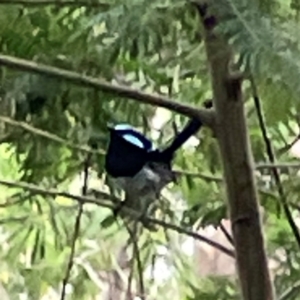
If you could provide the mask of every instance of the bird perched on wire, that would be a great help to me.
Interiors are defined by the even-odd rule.
[[[193,135],[201,128],[202,124],[199,119],[191,119],[183,130],[176,135],[170,145],[162,150],[156,148],[150,140],[131,126],[126,124],[120,124],[113,127],[109,127],[110,133],[110,139],[105,162],[105,168],[107,172],[125,192],[125,198],[121,205],[115,211],[115,216],[123,205],[135,210],[143,215],[146,214],[149,207],[155,200],[159,198],[161,191],[164,187],[175,180],[175,174],[172,170],[172,163],[176,151]]]

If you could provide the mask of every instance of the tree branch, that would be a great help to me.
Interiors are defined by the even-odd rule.
[[[125,225],[129,234],[133,247],[132,264],[132,269],[130,274],[128,280],[132,280],[134,271],[134,261],[136,261],[137,270],[139,281],[139,296],[141,300],[145,300],[146,295],[145,291],[145,287],[143,275],[143,267],[141,259],[140,250],[138,243],[138,233],[137,235],[138,229],[138,225],[136,220],[132,229],[130,225],[130,224]],[[130,285],[128,283],[128,295],[131,291],[131,282]]]
[[[260,163],[255,165],[254,168],[257,170],[270,170],[277,169],[277,170],[284,169],[282,170],[289,169],[300,169],[300,163],[279,162],[273,163]],[[216,176],[208,174],[178,170],[174,170],[175,174],[179,176],[186,176],[194,178],[199,178],[205,181],[210,182],[214,182],[219,183],[223,182],[223,178],[219,176]]]
[[[101,192],[97,192],[99,196],[101,195],[103,199],[101,200],[92,197],[80,196],[60,191],[53,189],[45,189],[40,187],[36,185],[26,183],[0,179],[0,184],[10,187],[15,188],[21,188],[32,192],[38,194],[50,196],[55,197],[64,197],[80,202],[94,204],[99,206],[108,208],[112,210],[117,207],[110,202],[120,203],[120,199],[108,194]],[[136,219],[142,219],[143,221],[158,225],[166,229],[172,230],[185,235],[190,236],[197,240],[204,242],[217,249],[229,256],[234,258],[234,252],[226,247],[201,235],[196,232],[186,229],[182,227],[153,218],[141,216],[139,213],[124,206],[123,210],[129,215]]]
[[[278,162],[274,163],[261,163],[256,165],[255,167],[257,170],[266,169],[300,169],[300,163]]]
[[[102,150],[94,150],[89,148],[89,147],[73,144],[73,143],[47,131],[34,127],[24,122],[14,120],[11,118],[3,116],[0,115],[0,122],[3,122],[10,125],[21,128],[33,134],[41,136],[57,143],[62,144],[71,148],[84,152],[104,155],[106,151]]]
[[[174,101],[164,96],[150,94],[134,89],[128,87],[115,85],[101,79],[91,77],[81,74],[63,69],[36,63],[35,62],[0,54],[0,66],[2,65],[13,69],[45,75],[67,81],[71,83],[87,87],[93,88],[97,90],[121,97],[131,99],[144,104],[162,107],[180,114],[193,118],[199,118],[205,125],[213,127],[214,116],[213,111],[202,109],[198,109],[192,106]]]
[[[214,30],[217,23],[222,21],[210,13],[213,1],[205,1],[198,0],[195,4],[204,27],[204,41],[210,70],[216,119],[216,133],[224,169],[228,203],[235,248],[237,268],[243,300],[274,300],[273,286],[268,268],[258,202],[258,196],[254,174],[253,156],[250,145],[248,130],[246,124],[242,91],[242,77],[231,76],[229,69],[232,62],[232,50],[224,38],[218,35]]]
[[[185,176],[195,178],[199,178],[205,181],[210,182],[214,182],[219,183],[223,182],[223,178],[211,175],[200,173],[195,172],[191,172],[180,170],[174,170],[174,174],[177,176]]]
[[[17,121],[11,118],[4,116],[0,115],[0,122],[3,122],[12,126],[18,127],[35,135],[38,135],[60,144],[62,144],[70,148],[70,149],[74,149],[79,151],[101,155],[105,155],[105,151],[101,149],[94,150],[86,146],[77,145],[54,134],[50,132],[40,129],[28,124],[25,122]],[[219,183],[223,182],[223,178],[216,176],[208,174],[178,170],[174,170],[174,173],[178,176],[186,176],[190,177],[199,178],[208,182],[214,182]],[[259,170],[268,169],[300,169],[300,163],[279,162],[275,163],[260,163],[255,165],[255,169]],[[0,142],[1,145],[1,139]]]
[[[65,275],[63,279],[62,289],[61,296],[60,300],[64,300],[66,296],[66,289],[70,276],[71,270],[73,266],[75,254],[76,247],[76,243],[78,239],[80,234],[80,230],[81,220],[83,213],[83,208],[84,202],[80,201],[79,204],[78,212],[76,217],[74,226],[74,230],[71,243],[71,250],[67,266]],[[88,153],[86,159],[84,163],[84,176],[82,190],[82,196],[86,196],[88,188],[88,170],[90,163],[90,161],[92,154]]]
[[[299,296],[300,288],[300,281],[297,281],[282,294],[279,298],[279,300],[284,300],[295,299],[297,297],[297,293]]]
[[[268,136],[267,130],[265,124],[263,113],[256,85],[252,77],[250,81],[251,83],[251,87],[253,95],[254,102],[258,117],[259,123],[261,130],[266,149],[267,156],[270,162],[274,164],[276,162],[276,158],[273,149],[271,141]],[[282,205],[286,218],[298,245],[300,248],[300,235],[299,230],[294,220],[288,204],[286,195],[281,181],[279,172],[276,168],[272,168],[271,170],[274,178],[279,196],[280,204]]]
[[[222,220],[219,225],[221,230],[227,239],[231,244],[233,247],[234,245],[234,241],[231,235],[227,230],[225,226],[223,225]]]

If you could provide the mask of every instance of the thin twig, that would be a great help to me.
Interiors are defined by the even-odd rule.
[[[138,239],[137,235],[138,227],[138,222],[134,220],[134,227],[132,231],[129,224],[126,225],[127,230],[130,236],[130,240],[132,241],[133,249],[133,261],[135,260],[137,264],[137,271],[139,279],[139,297],[143,300],[145,299],[145,291],[143,275],[143,268],[140,255],[140,250],[138,244]],[[134,261],[133,263],[133,270],[134,268]]]
[[[104,155],[106,151],[99,149],[101,150],[94,150],[88,147],[75,144],[56,135],[47,131],[40,129],[28,124],[25,122],[17,121],[11,118],[1,115],[0,116],[0,121],[11,125],[17,127],[21,128],[33,134],[38,135],[53,141],[64,145],[72,149],[78,150],[83,152]],[[274,163],[262,163],[256,164],[255,169],[260,170],[277,168],[275,169],[300,169],[300,163],[278,162]],[[220,177],[216,176],[197,172],[192,172],[180,170],[174,170],[175,174],[179,176],[186,176],[198,178],[202,179],[209,182],[213,181],[218,183],[224,180]]]
[[[234,246],[234,242],[233,238],[227,230],[223,224],[222,221],[221,221],[219,225],[221,230],[227,239],[231,244],[233,246]]]
[[[281,155],[287,152],[298,142],[300,138],[300,134],[298,134],[293,140],[293,141],[279,149],[278,151],[278,155]]]
[[[300,169],[300,163],[289,163],[281,162],[283,163],[277,162],[273,162],[275,163],[261,163],[256,165],[255,168],[255,169],[259,170],[264,169],[288,169],[286,168],[295,169]]]
[[[40,187],[36,185],[26,183],[0,179],[0,184],[10,187],[16,187],[31,191],[37,194],[46,195],[54,197],[64,197],[75,200],[79,202],[91,203],[99,206],[108,208],[112,210],[117,207],[110,202],[120,203],[120,199],[105,193],[101,192],[103,199],[101,200],[92,197],[80,196],[60,191],[53,189],[45,189]],[[124,206],[123,210],[134,219],[141,219],[145,222],[148,222],[163,227],[163,228],[172,230],[178,233],[193,237],[195,239],[203,242],[217,249],[231,257],[235,258],[234,251],[198,233],[174,224],[169,223],[153,218],[141,216],[141,217],[139,213],[129,208],[125,207]]]
[[[300,169],[300,163],[294,162],[296,163],[284,162],[278,162],[274,163],[260,163],[255,165],[255,169],[258,170],[269,170],[276,169]],[[180,176],[186,176],[198,178],[208,181],[222,182],[223,180],[222,178],[217,176],[195,172],[192,172],[180,170],[174,170],[175,173]]]
[[[283,163],[278,162],[276,163],[260,163],[255,165],[255,169],[258,170],[286,169],[300,169],[300,163],[295,163],[281,162]],[[222,177],[202,173],[185,171],[181,170],[174,170],[175,174],[179,176],[185,176],[202,179],[208,182],[214,182],[219,183],[223,182],[223,181]]]
[[[195,172],[191,172],[180,170],[174,170],[174,174],[180,177],[181,176],[185,176],[190,177],[203,179],[204,181],[220,183],[221,182],[223,182],[223,179],[220,177],[215,176],[201,173]]]
[[[82,7],[82,6],[89,7],[101,8],[105,9],[109,8],[109,5],[105,3],[101,3],[97,1],[93,0],[78,0],[74,1],[64,0],[63,1],[59,0],[0,0],[0,5],[21,5],[29,7],[46,6],[53,5],[61,7],[71,6]]]
[[[81,218],[83,214],[83,210],[84,202],[80,200],[79,204],[78,213],[76,217],[74,228],[74,231],[71,243],[71,251],[64,279],[63,278],[63,283],[61,297],[60,299],[63,300],[65,299],[66,291],[66,287],[69,280],[70,275],[74,260],[76,246],[76,242],[78,239],[80,234],[80,230]],[[85,162],[84,163],[84,177],[82,189],[82,195],[86,197],[88,186],[88,171],[90,163],[91,154],[88,154],[88,155]]]
[[[13,198],[9,198],[5,200],[7,201],[3,203],[0,203],[0,208],[5,208],[16,205],[23,203],[28,200],[29,200],[29,197],[25,197],[27,198],[22,198],[17,200],[13,200]]]
[[[134,260],[132,260],[131,263],[130,271],[128,277],[127,285],[126,296],[126,300],[131,300],[132,298],[132,284],[134,272]]]
[[[262,109],[256,86],[253,78],[251,78],[250,81],[255,105],[262,134],[266,149],[267,154],[269,161],[273,164],[277,161],[272,147],[272,144],[269,138],[264,120]],[[286,195],[283,188],[278,170],[276,168],[272,168],[271,170],[276,184],[279,196],[280,203],[284,209],[285,215],[293,233],[296,239],[298,245],[300,248],[300,236],[298,228],[293,218],[288,205]]]
[[[105,152],[102,150],[93,150],[88,147],[77,145],[56,135],[44,130],[39,129],[30,125],[25,122],[17,121],[11,118],[0,115],[0,121],[11,125],[17,127],[21,128],[33,134],[41,136],[50,140],[67,146],[74,149],[85,152],[95,154],[99,154],[103,155]]]
[[[4,218],[0,220],[0,224],[3,225],[1,224],[13,223],[17,223],[24,224],[25,221],[29,219],[29,216],[25,216],[21,217],[12,217],[4,219]]]
[[[190,117],[200,118],[202,122],[208,126],[213,126],[214,122],[214,112],[206,109],[199,109],[189,105],[174,101],[166,97],[160,95],[150,94],[129,87],[112,84],[104,80],[87,76],[74,72],[63,69],[36,63],[32,61],[17,58],[5,55],[0,55],[0,65],[19,70],[43,75],[56,78],[67,81],[71,83],[87,87],[117,96],[130,99],[145,104],[162,107],[183,115]]]
[[[280,300],[284,300],[295,299],[297,294],[299,295],[300,289],[300,281],[298,281],[295,283],[290,287],[282,294],[281,295],[278,299]]]

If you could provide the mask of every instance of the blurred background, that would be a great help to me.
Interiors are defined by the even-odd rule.
[[[180,128],[187,122],[187,118],[160,108],[142,104],[96,89],[57,78],[46,76],[45,72],[33,73],[26,66],[10,69],[0,64],[0,299],[5,300],[59,300],[74,239],[74,226],[80,203],[67,194],[80,196],[82,192],[85,160],[89,152],[93,152],[88,174],[88,194],[102,202],[106,195],[116,195],[115,187],[107,180],[104,170],[104,156],[109,139],[107,124],[130,123],[155,141],[158,146],[166,145],[174,135],[173,124]],[[154,217],[177,226],[177,230],[170,230],[161,225],[156,231],[144,230],[138,241],[140,264],[130,247],[125,247],[129,235],[125,227],[111,218],[111,209],[85,202],[71,270],[66,287],[66,299],[94,300],[145,299],[153,299],[194,300],[238,299],[234,258],[215,247],[191,236],[190,232],[197,233],[232,250],[231,236],[219,153],[215,137],[209,129],[204,128],[177,153],[174,168],[180,175],[178,183],[168,185],[158,202]],[[182,103],[202,108],[204,101],[211,98],[210,81],[199,18],[189,1],[99,0],[0,0],[0,56],[16,57],[87,75],[112,84],[126,86],[152,94],[160,94]],[[216,6],[216,12],[224,21],[217,28],[231,43],[241,67],[254,73],[265,119],[265,125],[277,157],[282,184],[295,221],[299,225],[299,172],[300,167],[299,122],[299,96],[300,61],[299,0],[256,0],[251,2],[237,0],[220,0]],[[254,158],[270,268],[280,300],[300,300],[300,256],[299,248],[285,218],[278,208],[278,188],[273,178],[249,83],[244,84],[245,109]],[[90,150],[90,141],[97,145],[97,150]],[[184,234],[177,233],[183,228]]]

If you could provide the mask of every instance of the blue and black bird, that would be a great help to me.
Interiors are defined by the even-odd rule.
[[[105,164],[105,168],[107,172],[125,192],[125,198],[122,204],[143,214],[146,213],[149,207],[155,200],[159,198],[161,191],[165,186],[175,180],[175,174],[172,170],[172,163],[176,151],[193,135],[201,128],[202,124],[199,119],[191,119],[183,130],[176,135],[170,145],[164,149],[157,149],[151,141],[141,133],[131,126],[126,124],[120,124],[109,128],[110,132],[110,140],[107,152]]]

